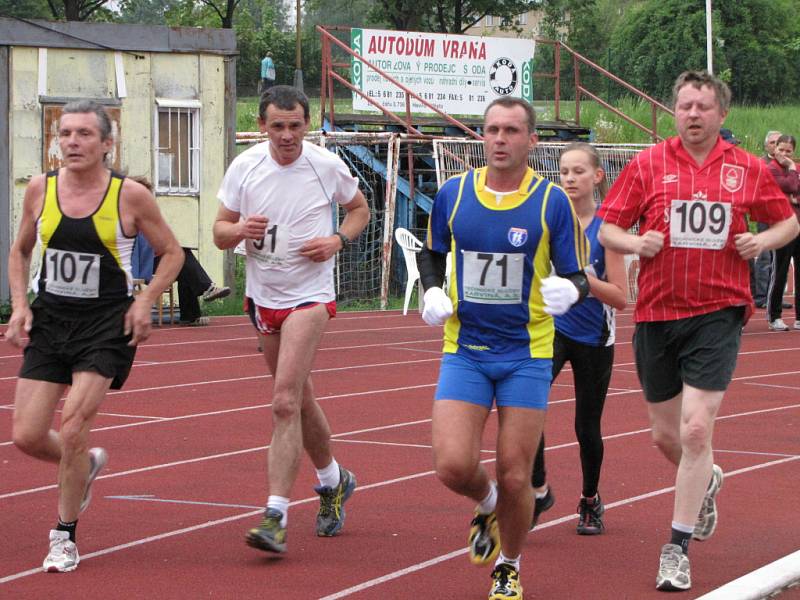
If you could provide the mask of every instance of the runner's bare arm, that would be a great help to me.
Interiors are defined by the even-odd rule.
[[[361,191],[357,190],[352,200],[341,207],[347,212],[340,226],[338,231],[349,240],[353,240],[359,236],[370,220],[370,209]],[[308,240],[300,249],[300,254],[316,262],[325,262],[345,246],[345,242],[338,234]]]
[[[766,250],[771,250],[782,247],[797,236],[800,230],[800,226],[796,217],[793,214],[791,217],[773,224],[766,230],[755,235],[748,232],[735,235],[735,245],[740,256],[746,260],[754,258]]]
[[[33,178],[26,189],[23,202],[22,213],[18,233],[10,249],[8,263],[8,273],[12,306],[12,312],[8,325],[6,337],[11,344],[17,347],[22,347],[22,339],[30,330],[32,323],[32,316],[27,297],[32,253],[36,243],[36,221],[42,209],[45,186],[45,175],[40,175]]]
[[[611,250],[605,249],[606,280],[599,280],[587,267],[586,272],[589,283],[591,295],[602,302],[619,310],[624,309],[627,303],[626,278],[623,255]]]
[[[616,225],[609,223],[603,223],[598,234],[598,239],[603,247],[624,254],[636,254],[646,257],[653,257],[664,247],[664,234],[654,230],[650,230],[641,235],[635,235]]]
[[[224,205],[220,205],[213,228],[214,243],[220,249],[233,248],[244,239],[251,239],[258,240],[264,237],[268,223],[267,217],[260,215],[252,215],[242,221],[240,213],[228,209]]]
[[[140,293],[126,315],[125,322],[126,333],[132,333],[131,345],[135,345],[149,338],[151,323],[151,306],[160,298],[160,294],[175,280],[184,262],[184,253],[173,233],[165,221],[151,192],[140,183],[126,179],[123,185],[120,198],[121,209],[124,220],[132,221],[136,231],[141,231],[154,250],[155,255],[160,257],[159,265],[149,285]]]

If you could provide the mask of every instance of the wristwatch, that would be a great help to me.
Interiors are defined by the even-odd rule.
[[[342,249],[344,249],[351,241],[348,237],[341,232],[336,230],[335,235],[337,236],[341,239],[342,243]]]

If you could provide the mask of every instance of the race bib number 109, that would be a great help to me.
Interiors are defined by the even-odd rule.
[[[731,205],[727,203],[698,200],[672,200],[670,214],[670,242],[672,247],[705,249],[718,250],[724,248],[728,237],[731,221]]]

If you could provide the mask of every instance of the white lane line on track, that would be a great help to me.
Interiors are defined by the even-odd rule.
[[[166,463],[100,475],[97,479],[109,479],[183,465],[190,464],[256,452],[268,449],[270,445],[264,445],[250,448],[203,456]],[[429,423],[431,419],[424,419],[360,429],[331,435],[332,439],[348,436],[400,428]],[[57,488],[56,484],[55,484],[0,494],[0,500],[4,499]]]
[[[159,361],[136,361],[133,365],[134,368],[139,368],[159,366],[171,366],[183,364],[189,364],[201,362],[217,362],[225,360],[236,360],[252,358],[260,362],[263,361],[262,355],[254,351],[249,353],[244,354],[216,356],[190,359],[171,360]],[[406,348],[395,348],[395,346],[414,344],[436,343],[441,345],[441,338],[435,338],[437,339],[413,340],[398,342],[375,344],[364,344],[352,346],[345,346],[334,348],[320,348],[317,352],[334,351],[339,352],[347,350],[354,350],[372,348],[384,348],[388,350],[404,350],[429,353],[434,351]],[[15,380],[19,377],[15,376],[10,376],[0,377],[0,381],[10,381]],[[435,351],[437,355],[441,356],[441,351]]]
[[[148,543],[251,517],[259,514],[264,510],[260,507],[255,510],[151,536],[88,553],[82,556],[82,561],[142,545]],[[335,600],[393,580],[403,576],[467,553],[465,548],[457,550],[359,584],[320,599],[321,600]],[[434,471],[427,471],[407,476],[359,486],[356,491],[362,493],[367,490],[428,476],[434,475]],[[606,504],[607,510],[623,505],[627,505],[673,491],[675,487],[669,487]],[[726,478],[800,459],[800,457],[782,459],[727,472]],[[0,584],[6,583],[32,575],[41,573],[41,566],[0,578]],[[537,530],[574,520],[574,514],[537,524]],[[291,502],[290,506],[308,503],[318,500],[317,495],[313,497]],[[480,461],[484,464],[494,462],[494,458]]]
[[[337,600],[415,572],[441,563],[467,553],[467,549],[463,548],[434,558],[361,583],[319,599],[322,600]],[[613,502],[605,505],[607,510],[622,506],[628,505],[660,495],[674,491],[674,486]],[[800,457],[794,457],[769,462],[724,473],[727,478],[800,459]],[[542,523],[537,524],[537,530],[558,525],[573,520],[575,515],[570,515]]]
[[[209,502],[174,499],[158,498],[153,495],[124,495],[120,496],[104,496],[105,499],[132,501],[138,501],[186,505],[195,505],[213,507],[231,508],[256,509],[263,510],[264,506],[258,506],[239,504]]]
[[[759,382],[749,383],[749,382],[745,385],[750,385],[764,387],[776,388],[793,390],[795,391],[800,390],[800,387],[796,386],[781,385],[773,384],[768,384]]]
[[[238,412],[263,409],[271,407],[271,403],[260,404],[200,413],[193,413],[171,417],[161,417],[159,421],[153,419],[136,423],[130,423],[94,428],[90,433],[142,426],[150,424],[184,420],[202,417],[216,416]],[[435,387],[435,383],[411,386],[407,386],[369,390],[360,392],[351,392],[317,397],[317,401],[362,396]],[[12,445],[11,441],[0,442],[0,447]]]

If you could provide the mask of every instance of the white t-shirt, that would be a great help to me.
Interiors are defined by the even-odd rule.
[[[246,240],[246,294],[259,306],[276,309],[291,308],[305,302],[329,302],[335,299],[333,273],[335,257],[323,262],[315,262],[299,254],[300,247],[310,239],[332,235],[334,231],[334,206],[348,204],[353,200],[358,188],[358,182],[341,159],[326,149],[304,141],[300,157],[290,165],[280,166],[271,156],[268,142],[257,144],[236,157],[225,174],[217,197],[227,209],[239,213],[243,219],[258,214],[268,217],[267,231],[263,240]]]

